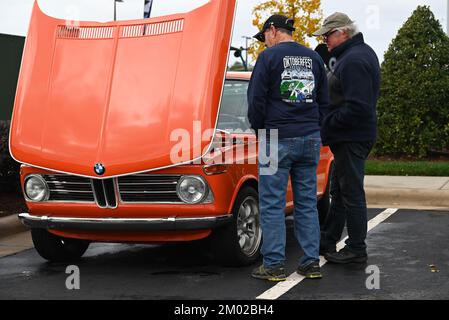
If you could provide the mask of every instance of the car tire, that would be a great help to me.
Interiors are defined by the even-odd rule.
[[[232,220],[225,225],[215,230],[209,238],[213,257],[223,265],[230,266],[246,266],[254,263],[260,258],[260,249],[262,241],[262,232],[260,224],[258,193],[253,187],[244,187],[239,193],[234,204],[232,212]]]
[[[45,229],[33,228],[31,230],[32,239],[36,250],[41,257],[51,262],[67,262],[76,261],[80,259],[89,247],[90,242],[85,240],[63,238],[55,235]]]
[[[332,197],[330,193],[332,176],[334,170],[334,166],[333,162],[332,162],[329,169],[328,180],[327,182],[325,191],[321,199],[318,201],[317,206],[319,217],[320,226],[322,227],[324,226],[326,221],[329,214],[330,209],[332,200]]]

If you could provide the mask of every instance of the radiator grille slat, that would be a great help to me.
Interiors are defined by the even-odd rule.
[[[50,190],[50,196],[48,201],[96,203],[99,207],[106,208],[113,208],[117,206],[117,200],[115,196],[115,187],[117,187],[122,203],[183,203],[179,198],[177,194],[177,184],[182,175],[150,175],[142,174],[120,177],[116,179],[109,179],[101,180],[61,174],[43,176]]]
[[[118,184],[118,188],[121,200],[126,203],[158,203],[163,202],[182,203],[177,194],[176,190],[177,184],[181,176],[179,175],[147,175],[144,174],[140,175],[135,175],[123,177],[119,177],[117,180]]]
[[[66,175],[44,175],[43,177],[47,184],[49,188],[50,192],[49,201],[79,202],[85,202],[92,203],[95,201],[90,181],[90,179],[81,177]]]

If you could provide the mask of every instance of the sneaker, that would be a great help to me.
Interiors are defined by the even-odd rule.
[[[271,281],[285,281],[287,278],[284,267],[267,268],[263,265],[262,265],[257,268],[256,268],[252,271],[251,275],[253,278],[266,280]]]
[[[366,263],[368,259],[367,253],[363,254],[357,254],[351,251],[346,247],[337,252],[333,253],[327,253],[325,256],[326,260],[332,263],[342,264],[355,263]]]
[[[322,277],[320,266],[318,262],[313,262],[306,266],[299,266],[297,270],[297,273],[303,276],[307,279],[321,279]]]

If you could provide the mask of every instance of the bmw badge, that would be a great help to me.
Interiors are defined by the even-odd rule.
[[[106,169],[105,168],[101,163],[99,163],[94,166],[94,170],[97,175],[102,175],[104,174]]]

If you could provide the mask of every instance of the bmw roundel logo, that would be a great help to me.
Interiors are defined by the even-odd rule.
[[[102,175],[104,174],[106,169],[105,168],[101,163],[99,163],[94,166],[94,170],[97,175]]]

